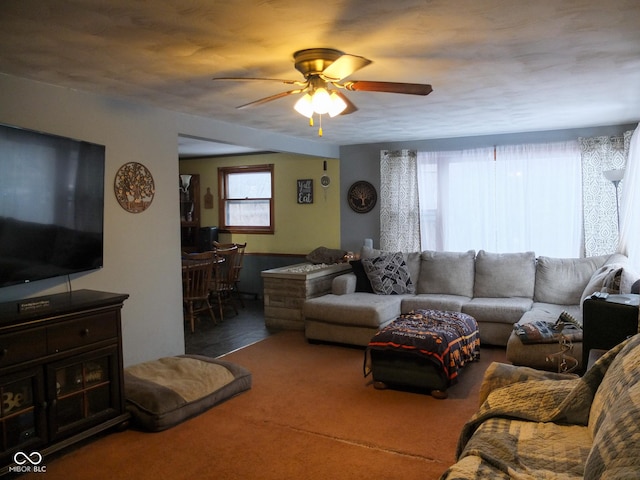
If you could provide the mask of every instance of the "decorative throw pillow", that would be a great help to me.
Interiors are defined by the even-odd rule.
[[[607,273],[603,281],[601,291],[611,294],[620,294],[621,292],[622,274],[623,276],[623,268],[619,268],[617,269],[613,269]]]
[[[372,258],[368,258],[362,259],[362,264],[373,289],[374,293],[387,295],[394,294],[400,294],[415,293],[415,288],[411,280],[410,274],[407,267],[401,252],[397,252]]]
[[[361,260],[353,260],[349,262],[352,267],[352,270],[356,277],[356,283],[355,292],[361,292],[374,293],[371,283],[365,271]]]

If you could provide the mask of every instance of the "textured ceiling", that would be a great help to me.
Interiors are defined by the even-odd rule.
[[[293,108],[294,96],[249,109],[238,110],[234,107],[287,89],[291,86],[269,82],[213,82],[213,76],[261,77],[303,79],[293,66],[292,52],[303,48],[330,47],[374,60],[349,79],[431,83],[435,91],[426,97],[383,93],[347,92],[349,99],[360,108],[356,113],[323,120],[324,141],[338,145],[532,131],[634,123],[640,119],[640,2],[636,0],[543,0],[533,1],[497,0],[330,0],[318,1],[247,0],[1,0],[0,5],[0,72],[76,89],[127,98],[169,109],[315,141],[318,133]]]

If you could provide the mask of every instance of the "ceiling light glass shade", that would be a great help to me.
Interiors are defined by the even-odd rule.
[[[308,118],[311,118],[314,112],[312,102],[312,97],[307,93],[297,101],[293,108],[302,115]]]
[[[331,105],[331,98],[328,92],[325,88],[321,87],[317,88],[313,94],[312,99],[313,110],[319,114],[325,114],[329,112]]]
[[[338,115],[346,109],[347,105],[345,101],[334,91],[330,95],[331,104],[328,112],[331,118]]]

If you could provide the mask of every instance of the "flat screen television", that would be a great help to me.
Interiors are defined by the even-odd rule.
[[[101,145],[0,124],[0,287],[29,282],[101,268],[103,264],[104,173],[105,161],[105,147]]]

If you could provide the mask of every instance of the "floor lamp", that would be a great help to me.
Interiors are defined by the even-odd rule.
[[[625,171],[624,169],[613,169],[602,172],[605,178],[613,183],[615,190],[616,202],[617,224],[618,234],[620,231],[619,205],[619,200],[618,189],[620,181],[623,179]]]

